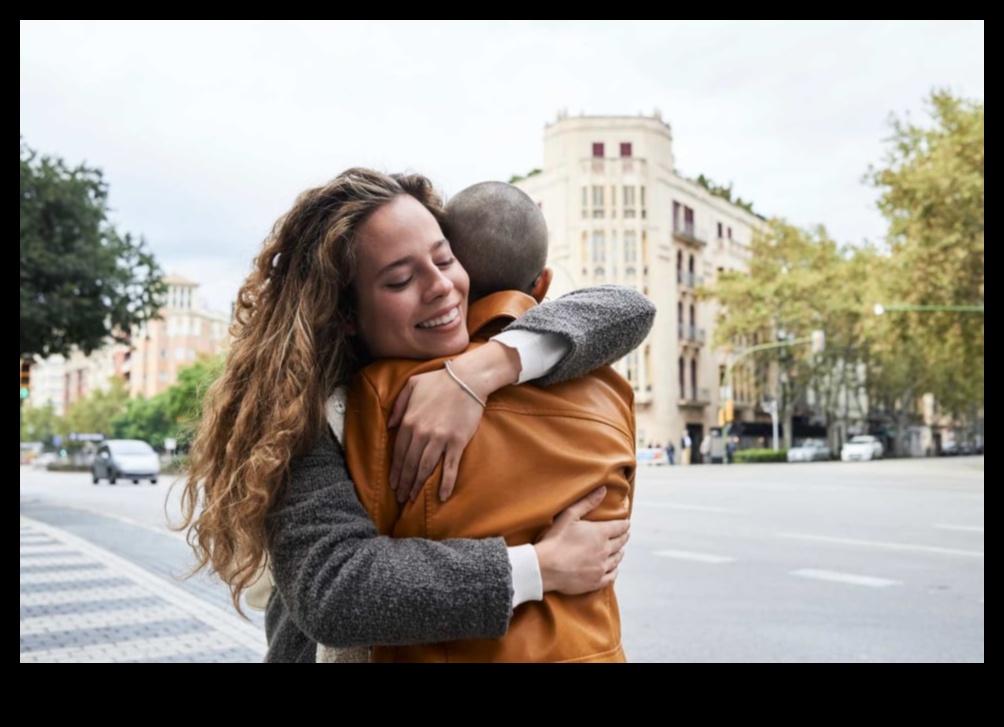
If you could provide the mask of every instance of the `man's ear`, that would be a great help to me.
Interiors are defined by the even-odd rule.
[[[537,280],[531,293],[532,297],[536,299],[538,303],[542,303],[546,297],[553,279],[553,270],[550,268],[545,268]]]

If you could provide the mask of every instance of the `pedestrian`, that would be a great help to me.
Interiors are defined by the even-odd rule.
[[[670,441],[666,448],[666,452],[670,467],[675,465],[676,450],[674,444]]]
[[[691,464],[693,442],[688,432],[685,432],[681,439],[681,465],[688,466]]]

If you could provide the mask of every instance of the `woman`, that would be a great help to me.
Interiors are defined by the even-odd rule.
[[[234,340],[224,374],[210,391],[193,449],[190,475],[184,491],[186,525],[201,568],[210,567],[229,584],[237,608],[241,591],[254,581],[262,558],[269,553],[277,587],[268,607],[269,661],[313,661],[317,642],[341,646],[418,643],[466,638],[495,638],[504,634],[512,613],[514,556],[501,540],[436,542],[379,538],[345,473],[343,456],[325,426],[324,401],[374,356],[386,355],[386,328],[393,328],[411,356],[455,355],[467,345],[461,317],[466,309],[465,275],[439,232],[436,246],[387,263],[359,290],[356,276],[372,262],[374,250],[361,231],[376,211],[402,197],[417,200],[437,227],[441,204],[424,177],[391,178],[368,170],[349,170],[328,185],[306,192],[274,229],[239,295]],[[571,507],[548,537],[534,548],[544,590],[572,593],[595,590],[614,577],[626,536],[627,524],[589,523],[580,520],[599,501],[595,498]],[[477,361],[477,377],[460,355],[456,368],[482,396],[518,379],[521,365],[503,345],[490,345]],[[468,394],[443,373],[438,381],[423,380],[424,388],[461,400]],[[434,316],[399,304],[418,290],[422,305],[439,305]],[[585,345],[573,336],[571,360],[581,365]],[[536,322],[520,322],[529,330],[544,331],[547,313],[538,313]],[[449,422],[455,407],[443,403],[432,416]],[[444,444],[423,438],[420,423],[411,437],[437,448]],[[411,393],[420,407],[423,396]]]

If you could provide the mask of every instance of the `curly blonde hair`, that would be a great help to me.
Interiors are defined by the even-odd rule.
[[[193,573],[209,569],[228,584],[234,605],[241,614],[240,594],[255,581],[267,551],[266,517],[282,499],[292,459],[308,453],[324,430],[324,402],[337,386],[347,384],[366,361],[366,353],[349,331],[355,316],[356,247],[359,228],[378,208],[405,194],[416,198],[441,222],[443,204],[428,179],[419,175],[388,175],[356,167],[346,171],[326,185],[302,193],[291,210],[276,222],[237,297],[230,349],[223,374],[207,392],[202,419],[197,426],[182,492],[182,524],[197,560]]]

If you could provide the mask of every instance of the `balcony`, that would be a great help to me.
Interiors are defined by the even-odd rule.
[[[680,242],[684,244],[703,249],[708,245],[707,237],[702,231],[697,229],[696,226],[689,224],[679,224],[674,227],[674,237]]]
[[[678,330],[679,340],[684,343],[689,345],[702,346],[706,344],[707,340],[706,330],[695,326],[680,325]]]
[[[678,284],[683,287],[692,290],[703,285],[704,281],[703,277],[699,276],[695,274],[678,270],[677,273]]]
[[[694,409],[704,409],[711,405],[711,393],[709,389],[696,389],[686,392],[685,397],[680,400],[679,405],[681,408]]]

